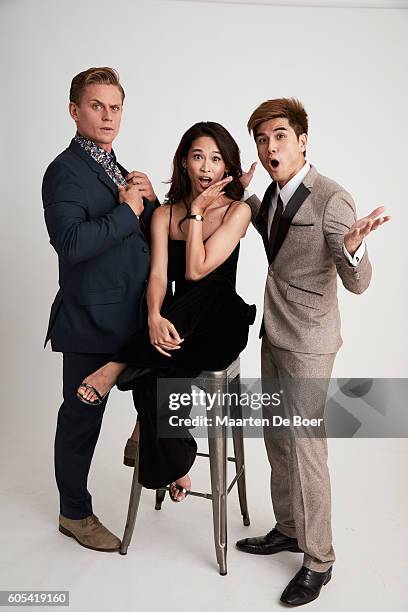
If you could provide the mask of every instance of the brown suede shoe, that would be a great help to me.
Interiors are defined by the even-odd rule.
[[[134,467],[135,465],[136,456],[138,452],[139,442],[132,439],[128,439],[124,451],[124,457],[123,462],[125,466]]]
[[[118,551],[122,542],[104,526],[100,522],[98,518],[93,514],[83,519],[76,520],[67,518],[60,514],[59,517],[59,531],[68,537],[72,537],[81,545],[89,549],[106,552]]]

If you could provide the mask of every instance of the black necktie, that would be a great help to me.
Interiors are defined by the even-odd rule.
[[[150,244],[150,238],[149,233],[147,229],[145,224],[140,216],[139,217],[139,225],[140,231],[144,238],[147,243]]]
[[[282,214],[283,210],[283,203],[281,198],[279,194],[276,209],[273,218],[270,230],[269,237],[269,242],[271,253],[273,250],[274,246],[277,235],[278,229]]]

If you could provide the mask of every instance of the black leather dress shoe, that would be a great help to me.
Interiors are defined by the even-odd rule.
[[[319,596],[322,586],[327,584],[330,580],[332,575],[332,566],[325,572],[319,572],[311,570],[303,566],[289,583],[283,592],[280,599],[284,603],[293,606],[299,606],[311,602]]]
[[[303,551],[298,547],[297,539],[288,537],[281,533],[275,529],[272,529],[269,533],[264,536],[243,539],[236,542],[236,547],[242,551],[254,554],[265,555],[274,554],[282,551],[301,552]]]

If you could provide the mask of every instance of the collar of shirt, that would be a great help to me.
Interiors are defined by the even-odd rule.
[[[91,140],[83,136],[77,130],[74,140],[99,163],[103,161],[110,163],[113,161],[116,163],[116,158],[114,152],[110,153],[102,147]]]
[[[118,186],[126,186],[127,183],[120,170],[117,164],[115,154],[112,149],[110,154],[102,147],[91,140],[83,136],[77,131],[74,139],[97,163],[101,165],[114,183]]]
[[[310,163],[305,160],[305,163],[299,171],[288,181],[283,188],[280,188],[278,183],[274,196],[274,199],[276,204],[279,194],[282,200],[284,208],[285,207],[299,186],[310,169]]]
[[[305,163],[302,167],[286,184],[283,188],[280,188],[278,183],[277,183],[275,192],[270,205],[268,213],[268,231],[269,233],[274,213],[276,208],[278,197],[280,195],[283,205],[283,210],[285,207],[311,168],[309,161],[305,161]]]

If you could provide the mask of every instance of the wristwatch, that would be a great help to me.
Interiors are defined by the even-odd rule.
[[[202,215],[198,214],[191,214],[187,216],[187,219],[194,219],[198,221],[203,221],[204,217]]]

